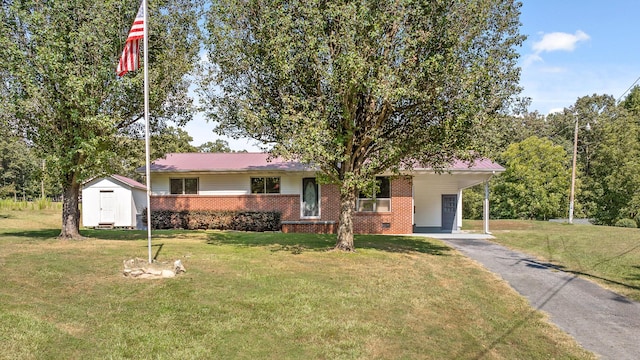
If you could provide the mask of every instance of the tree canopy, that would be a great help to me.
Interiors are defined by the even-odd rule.
[[[428,166],[443,167],[454,158],[469,158],[483,153],[483,141],[478,135],[507,108],[518,90],[517,48],[524,39],[519,34],[519,3],[510,0],[442,1],[319,1],[220,0],[208,11],[207,22],[210,71],[203,79],[205,106],[210,116],[220,124],[218,131],[228,135],[247,136],[273,145],[272,153],[315,165],[320,168],[325,180],[339,185],[341,190],[341,211],[336,248],[353,251],[352,215],[358,190],[372,187],[376,174],[389,171],[396,173],[420,163]]]
[[[571,164],[571,156],[559,145],[555,145],[548,139],[543,139],[533,136],[521,142],[511,144],[502,155],[506,171],[495,180],[494,191],[493,211],[498,217],[511,218],[539,219],[544,220],[564,215],[565,209],[568,204],[568,191],[570,182]]]
[[[39,197],[41,192],[41,182],[43,174],[41,170],[42,164],[35,156],[24,140],[15,136],[8,135],[6,136],[0,136],[0,197],[9,197],[27,199],[31,199],[35,197]]]
[[[525,144],[521,136],[529,135],[538,138],[537,150],[541,153],[548,151],[548,145],[564,148],[564,153],[573,154],[575,126],[578,122],[577,159],[577,179],[575,191],[575,212],[577,217],[590,219],[599,224],[613,225],[622,220],[640,221],[640,176],[640,164],[637,159],[640,152],[640,105],[640,87],[634,87],[622,102],[618,102],[610,95],[595,94],[578,98],[575,103],[562,111],[544,116],[535,113],[506,117],[506,121],[495,130],[501,144],[509,148],[493,157],[504,165],[507,171],[492,182],[493,203],[491,216],[501,218],[546,218],[550,216],[567,217],[569,186],[565,184],[564,197],[561,201],[549,201],[562,192],[561,186],[554,187],[562,182],[570,183],[570,173],[560,171],[560,164],[566,164],[566,158],[548,153],[535,161],[526,160],[532,155],[524,149]],[[476,188],[465,191],[464,215],[468,217],[478,217],[482,206],[482,189]],[[545,178],[547,172],[557,174],[558,178],[547,186],[540,186],[540,180]],[[547,211],[541,211],[541,204],[548,206]],[[514,149],[518,149],[518,156],[513,156]],[[529,148],[534,147],[527,138]],[[542,170],[539,164],[545,164]]]
[[[139,137],[144,125],[137,122],[143,116],[143,73],[137,72],[118,80],[115,75],[115,68],[139,4],[138,0],[107,0],[103,1],[73,0],[66,1],[40,0],[9,0],[3,2],[0,30],[0,72],[3,81],[0,85],[0,119],[15,126],[57,171],[57,176],[64,190],[62,237],[78,237],[79,213],[77,201],[81,182],[93,176],[110,173],[119,168],[121,158],[130,156],[127,141],[132,137]],[[184,76],[192,70],[197,62],[199,46],[199,28],[197,23],[200,6],[199,0],[151,1],[149,11],[149,49],[150,103],[152,127],[157,127],[166,121],[186,122],[190,119],[191,102],[187,95],[188,83]]]

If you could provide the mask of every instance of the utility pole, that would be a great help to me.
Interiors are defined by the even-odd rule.
[[[568,223],[573,225],[574,209],[575,183],[576,173],[577,152],[578,130],[579,125],[577,117],[575,120],[574,142],[573,153],[572,172],[571,183],[570,195],[569,216]]]

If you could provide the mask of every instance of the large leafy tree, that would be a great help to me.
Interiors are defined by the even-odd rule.
[[[547,126],[546,117],[536,112],[531,113],[524,111],[517,114],[509,114],[485,128],[483,137],[490,149],[488,153],[489,158],[496,160],[503,165],[504,162],[501,156],[508,146],[514,143],[520,142],[531,136],[545,137],[547,133]],[[479,185],[469,188],[463,190],[463,218],[474,219],[481,219],[483,215],[484,198],[485,188],[484,183]],[[529,104],[523,104],[524,107]]]
[[[609,95],[599,95],[595,94],[578,98],[576,103],[560,112],[548,115],[546,119],[546,136],[555,144],[562,146],[568,153],[573,154],[576,121],[578,125],[578,137],[576,145],[577,156],[578,180],[582,185],[581,191],[576,193],[576,207],[577,215],[591,218],[596,214],[602,194],[602,188],[600,184],[601,175],[594,173],[593,162],[600,146],[607,136],[603,128],[612,121],[621,115],[614,98]]]
[[[8,197],[21,198],[24,200],[33,198],[40,195],[41,173],[40,169],[41,161],[34,156],[33,152],[27,145],[24,140],[15,136],[8,135],[0,137],[0,198]]]
[[[598,223],[614,225],[617,220],[629,218],[637,220],[640,216],[640,90],[636,86],[620,104],[616,105],[612,97],[608,97],[609,101],[603,106],[595,107],[597,116],[593,122],[597,127],[591,131],[597,138],[597,143],[592,146],[590,161],[589,187],[592,195],[590,200],[594,205],[592,215]]]
[[[603,126],[600,131],[606,134],[593,159],[592,168],[594,179],[593,183],[594,201],[597,206],[593,215],[598,222],[612,226],[618,220],[627,218],[636,219],[640,213],[640,126],[628,116],[619,116]]]
[[[219,152],[224,153],[229,153],[233,152],[229,146],[227,141],[220,139],[213,141],[209,141],[204,143],[197,147],[199,152],[210,153],[215,153]]]
[[[549,140],[532,136],[521,142],[511,144],[501,157],[505,163],[506,171],[495,180],[493,188],[494,192],[494,198],[492,210],[494,216],[502,218],[547,219],[559,216],[564,216],[567,208],[571,169],[571,156],[559,145],[555,145]]]
[[[140,2],[136,0],[108,0],[100,1],[78,0],[7,0],[3,2],[0,28],[0,72],[2,79],[0,86],[0,112],[4,122],[13,122],[22,133],[48,160],[64,190],[63,212],[61,238],[79,237],[79,219],[78,196],[82,181],[94,176],[110,172],[120,166],[118,159],[130,156],[126,140],[139,135],[144,125],[137,122],[143,115],[143,72],[130,73],[121,79],[115,77],[115,67]],[[185,77],[197,63],[199,47],[198,24],[199,0],[159,0],[150,2],[149,15],[149,45],[150,105],[153,128],[169,120],[180,122],[189,120],[190,108]]]
[[[171,126],[161,126],[154,128],[150,138],[150,159],[156,159],[164,157],[167,153],[186,152],[195,152],[199,149],[191,144],[193,139],[188,132],[182,129]],[[138,170],[145,165],[146,156],[145,151],[145,139],[139,136],[133,136],[131,137],[121,138],[121,143],[119,147],[128,149],[129,156],[120,158],[117,173],[145,182],[143,176]]]
[[[417,163],[441,168],[455,157],[477,156],[482,153],[482,129],[507,107],[513,95],[518,92],[517,47],[524,38],[518,34],[520,3],[509,0],[380,1],[376,0],[334,1],[219,0],[208,11],[208,54],[212,70],[204,81],[207,108],[223,134],[248,136],[272,145],[272,153],[318,166],[325,180],[339,185],[341,197],[337,249],[354,250],[352,217],[358,190],[375,187],[375,175],[385,171],[399,172],[402,168],[409,169]]]

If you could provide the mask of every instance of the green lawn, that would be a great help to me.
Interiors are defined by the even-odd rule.
[[[585,225],[574,225],[537,221],[496,220],[491,222],[491,229],[496,238],[495,242],[536,256],[543,261],[553,264],[565,271],[577,274],[640,302],[640,229]],[[465,227],[479,229],[481,225],[479,222],[465,222]]]
[[[88,239],[80,241],[57,241],[59,210],[29,211],[0,210],[0,269],[3,275],[0,290],[0,359],[12,359],[374,359],[592,359],[593,355],[581,349],[571,338],[553,326],[501,280],[438,241],[421,238],[381,236],[357,236],[355,254],[327,251],[334,243],[333,236],[295,234],[185,231],[154,232],[154,249],[160,260],[182,259],[188,272],[174,279],[148,280],[123,278],[122,261],[133,256],[146,258],[146,232],[83,230]]]

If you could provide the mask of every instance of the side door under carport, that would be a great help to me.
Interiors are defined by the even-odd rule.
[[[442,209],[442,232],[451,232],[457,230],[456,219],[457,211],[458,199],[456,194],[443,194],[442,197],[441,207]]]

